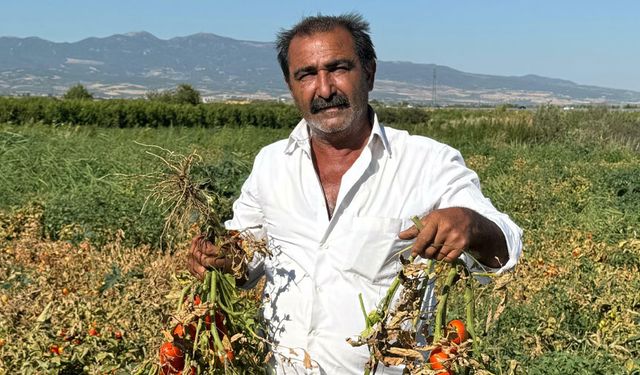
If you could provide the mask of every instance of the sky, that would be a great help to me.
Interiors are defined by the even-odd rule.
[[[204,32],[243,40],[272,41],[279,30],[291,26],[303,17],[318,14],[335,14],[354,11],[360,13],[370,22],[372,36],[379,60],[437,64],[472,73],[512,76],[532,74],[569,80],[581,84],[640,91],[640,1],[544,0],[531,1],[515,0],[460,0],[454,1],[406,0],[327,0],[321,1],[295,0],[108,0],[4,0],[0,5],[0,36],[28,37],[35,36],[56,42],[74,42],[91,36],[104,37],[119,33],[147,31],[162,39]]]

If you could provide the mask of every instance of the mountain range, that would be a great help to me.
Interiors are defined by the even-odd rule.
[[[72,84],[83,83],[95,96],[107,98],[143,96],[147,91],[173,88],[181,83],[190,83],[206,97],[213,99],[243,98],[254,99],[290,99],[289,94],[277,62],[274,43],[238,40],[209,33],[202,33],[163,40],[147,32],[136,32],[100,38],[92,37],[76,42],[54,42],[35,37],[0,37],[0,95],[62,95]],[[557,104],[604,103],[640,103],[640,92],[583,85],[569,81],[532,75],[518,76],[498,76],[464,72],[442,65],[387,61],[378,61],[375,87],[371,98],[384,101],[448,104],[530,104],[553,103]]]

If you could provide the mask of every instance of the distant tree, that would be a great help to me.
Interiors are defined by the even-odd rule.
[[[200,92],[188,84],[180,84],[176,89],[160,91],[151,91],[146,93],[146,99],[153,101],[158,101],[176,104],[189,104],[196,105],[201,102],[201,97]]]
[[[81,84],[76,84],[67,90],[63,96],[63,99],[89,100],[93,99],[93,95]]]
[[[174,96],[177,103],[182,104],[191,104],[196,105],[201,102],[201,97],[200,93],[189,84],[180,84],[175,91]]]
[[[152,90],[153,91],[148,91],[145,95],[147,100],[152,101],[171,102],[171,91],[169,90],[164,91]]]

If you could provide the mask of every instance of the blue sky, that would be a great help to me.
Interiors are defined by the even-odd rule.
[[[441,64],[467,72],[502,75],[534,74],[571,80],[577,83],[640,91],[640,1],[542,0],[535,1],[507,0],[408,1],[370,0],[313,1],[297,0],[270,1],[262,0],[113,0],[105,1],[83,0],[6,0],[0,6],[0,36],[37,36],[48,40],[73,42],[92,36],[104,37],[117,33],[145,30],[163,39],[201,32],[208,32],[243,40],[272,41],[279,28],[290,26],[304,16],[319,13],[331,14],[352,11],[360,12],[369,20],[379,59]]]

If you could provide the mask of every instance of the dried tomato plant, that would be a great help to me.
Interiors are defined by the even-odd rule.
[[[192,279],[185,282],[176,313],[170,321],[170,329],[165,331],[166,340],[173,345],[171,358],[161,353],[159,366],[162,374],[176,374],[182,371],[194,373],[225,373],[260,374],[265,372],[265,363],[269,356],[269,345],[259,334],[264,331],[264,322],[259,315],[260,300],[236,288],[236,280],[246,279],[249,264],[255,256],[266,257],[272,256],[265,240],[256,239],[251,233],[251,227],[241,231],[228,231],[224,229],[223,220],[218,211],[222,198],[215,192],[204,188],[213,185],[210,181],[196,181],[192,174],[192,168],[203,160],[195,151],[185,156],[154,146],[150,146],[162,151],[164,156],[146,151],[163,162],[164,168],[159,174],[144,176],[152,180],[147,203],[160,205],[166,214],[164,234],[175,231],[185,234],[194,226],[199,226],[206,239],[212,242],[220,251],[219,257],[226,259],[231,266],[227,271],[212,269],[206,272],[203,281]]]

